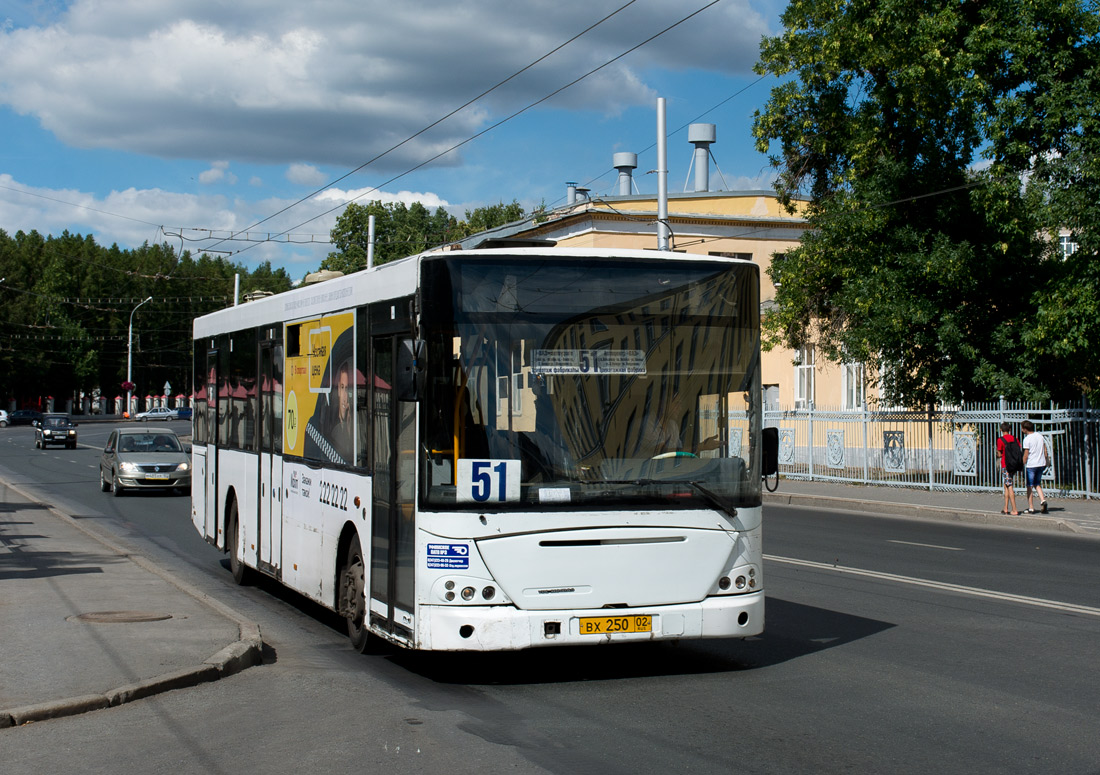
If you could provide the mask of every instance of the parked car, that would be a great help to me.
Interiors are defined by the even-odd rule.
[[[9,420],[8,413],[4,410],[0,410],[0,427],[7,427],[9,424]]]
[[[37,420],[42,419],[42,413],[36,410],[26,409],[12,411],[8,416],[8,421],[10,425],[32,425]]]
[[[176,410],[177,412],[177,418],[181,420],[186,420],[190,421],[193,415],[193,411],[191,407],[181,407]]]
[[[183,446],[174,432],[166,428],[146,429],[124,428],[112,432],[102,453],[100,463],[100,487],[103,492],[112,491],[115,496],[121,496],[125,490],[156,490],[173,489],[181,493],[189,491],[191,484],[191,468],[188,450]]]
[[[150,420],[159,421],[180,419],[177,410],[165,407],[155,407],[144,412],[136,413],[133,418],[139,421],[146,422]]]
[[[35,430],[35,446],[39,449],[43,449],[52,444],[63,445],[69,449],[75,449],[77,445],[77,423],[73,422],[69,416],[65,414],[47,413],[33,423]]]

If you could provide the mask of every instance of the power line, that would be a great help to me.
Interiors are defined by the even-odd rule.
[[[596,27],[632,5],[637,0],[631,0],[521,69],[412,135],[389,148],[331,182],[280,210],[248,227],[243,231],[248,231],[304,202],[356,173],[435,127],[548,58]],[[278,236],[287,233],[282,231]],[[222,243],[218,241],[215,246]]]
[[[720,102],[707,109],[702,113],[686,122],[668,134],[669,137],[675,136],[690,126],[736,97],[765,80],[764,75],[738,90]],[[615,169],[611,168],[590,179],[582,186],[587,188],[610,173],[616,173]],[[653,150],[658,143],[655,142],[638,152],[639,156]],[[554,200],[547,208],[554,208],[565,196],[561,196]]]
[[[354,202],[370,193],[398,180],[484,135],[533,108],[547,101],[576,84],[625,57],[718,3],[723,0],[712,0],[707,4],[611,59],[566,84],[540,99],[533,102],[479,132],[401,173],[379,184],[368,189],[358,196],[314,216],[280,234],[285,234],[333,212]],[[237,254],[250,250],[254,245],[237,251]]]
[[[0,188],[28,196],[36,197],[57,203],[88,210],[102,214],[127,220],[155,227],[159,229],[161,225],[128,216],[87,206],[32,192],[3,185],[0,185]]]

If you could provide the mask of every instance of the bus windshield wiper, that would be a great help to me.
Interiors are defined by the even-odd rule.
[[[688,480],[684,482],[691,486],[704,497],[705,500],[717,510],[725,514],[733,520],[737,517],[737,509],[729,507],[727,503],[715,493],[698,482]]]
[[[688,485],[701,495],[708,504],[731,518],[736,518],[737,512],[735,508],[731,508],[721,497],[697,481],[677,479],[641,479],[609,480],[599,480],[591,484],[636,485],[641,486],[664,485]]]

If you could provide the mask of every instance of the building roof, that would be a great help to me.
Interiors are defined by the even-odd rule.
[[[772,191],[726,191],[668,194],[668,220],[674,234],[689,231],[694,234],[704,234],[714,238],[733,237],[756,239],[799,239],[808,222],[802,215],[785,213]],[[461,249],[475,249],[489,244],[500,245],[516,241],[528,244],[532,241],[553,242],[586,232],[656,233],[657,196],[653,195],[633,195],[586,198],[469,237],[459,243]]]

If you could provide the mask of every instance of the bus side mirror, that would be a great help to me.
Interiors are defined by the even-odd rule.
[[[762,428],[762,477],[774,476],[778,474],[778,453],[779,449],[778,438],[778,428],[772,427]]]
[[[423,340],[402,339],[400,343],[397,360],[397,371],[395,381],[396,398],[401,401],[418,401],[422,394],[425,369],[425,344]]]

